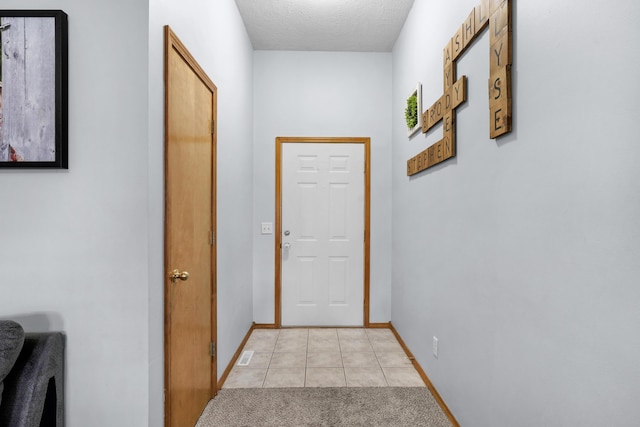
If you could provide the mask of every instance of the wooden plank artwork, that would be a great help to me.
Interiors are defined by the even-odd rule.
[[[55,147],[51,143],[55,138],[55,42],[55,19],[48,17],[37,18],[33,17],[3,17],[0,22],[4,27],[2,34],[2,44],[3,54],[1,83],[2,99],[1,103],[2,121],[0,141],[0,161],[55,161]]]
[[[512,11],[511,0],[481,0],[480,4],[474,7],[465,20],[446,44],[443,50],[443,85],[444,93],[421,114],[422,132],[426,133],[438,123],[443,122],[443,138],[407,161],[407,175],[411,176],[456,156],[455,119],[456,108],[466,101],[467,93],[467,79],[465,75],[458,79],[456,61],[481,33],[489,26],[490,34],[489,108],[490,138],[494,139],[512,131],[512,92],[511,88],[512,42]]]

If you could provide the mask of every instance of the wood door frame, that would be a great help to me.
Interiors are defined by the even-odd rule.
[[[165,219],[164,226],[164,291],[164,402],[165,426],[170,427],[171,415],[171,368],[171,356],[169,344],[171,340],[169,290],[170,282],[168,273],[172,267],[168,265],[168,256],[170,245],[168,230],[169,224],[167,217],[168,210],[166,193],[168,160],[166,155],[169,142],[169,93],[170,82],[169,77],[169,54],[173,50],[179,55],[212,93],[212,110],[213,120],[217,119],[217,88],[187,49],[167,24],[164,28],[164,84],[165,88],[164,103],[164,143],[165,147],[164,170],[164,185],[165,189],[164,204]],[[211,342],[217,343],[217,291],[216,274],[217,244],[215,240],[217,233],[217,200],[216,181],[217,167],[217,129],[212,129],[212,207],[212,230],[214,239],[211,248],[211,313]],[[217,394],[217,352],[211,359],[211,398]]]
[[[363,308],[364,316],[363,323],[365,328],[370,327],[370,211],[371,207],[370,200],[370,137],[276,137],[276,180],[275,203],[275,237],[274,241],[275,263],[275,328],[281,328],[281,299],[282,295],[281,270],[282,219],[282,146],[286,143],[339,143],[360,144],[364,145],[364,227],[364,295]]]

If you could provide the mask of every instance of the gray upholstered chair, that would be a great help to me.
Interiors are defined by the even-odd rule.
[[[0,427],[64,427],[63,385],[64,351],[64,337],[62,333],[25,333],[17,322],[0,320]]]

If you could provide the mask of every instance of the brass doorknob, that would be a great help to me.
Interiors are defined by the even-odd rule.
[[[189,276],[189,275],[188,271],[180,272],[177,268],[170,273],[170,278],[172,282],[176,282],[177,279],[184,281],[188,280]]]

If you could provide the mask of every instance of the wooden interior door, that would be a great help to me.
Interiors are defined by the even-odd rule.
[[[170,427],[193,426],[208,402],[216,393],[216,369],[215,346],[216,333],[215,232],[215,168],[216,138],[214,126],[216,113],[216,88],[169,27],[165,27],[165,243],[165,426]]]

